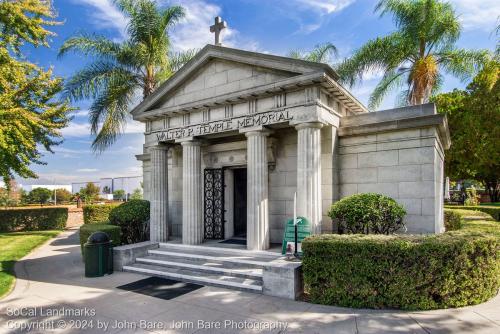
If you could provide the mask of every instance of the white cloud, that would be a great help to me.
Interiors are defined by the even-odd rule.
[[[500,1],[496,0],[451,0],[451,2],[455,7],[463,25],[466,30],[474,30],[478,29],[487,31],[488,32],[492,32],[498,23],[498,19],[500,16]]]
[[[71,138],[86,137],[90,135],[90,125],[86,122],[77,122],[74,120],[70,122],[69,126],[61,130],[64,138]],[[124,133],[128,134],[131,133],[144,133],[144,124],[136,121],[130,120],[127,123]]]
[[[355,0],[296,0],[299,4],[303,6],[308,7],[321,13],[322,14],[329,14],[340,11],[345,8],[351,4],[355,2]]]
[[[99,169],[93,168],[83,168],[79,169],[76,169],[76,172],[86,173],[95,172],[99,171]]]
[[[160,6],[180,5],[186,10],[186,16],[179,24],[175,26],[171,33],[172,43],[176,51],[185,51],[191,49],[201,48],[208,44],[213,44],[214,40],[214,35],[210,32],[209,27],[213,25],[213,21],[216,16],[222,16],[222,11],[220,7],[204,0],[156,0]],[[73,2],[92,6],[95,10],[92,14],[93,24],[102,28],[113,28],[118,30],[123,39],[126,35],[126,28],[128,20],[118,9],[111,0],[72,0]],[[222,40],[224,45],[229,47],[244,46],[245,49],[253,50],[257,50],[258,46],[257,42],[243,38],[239,35],[238,31],[230,27],[230,22],[228,27],[222,31]]]
[[[63,137],[67,138],[72,137],[84,137],[89,135],[90,133],[90,127],[88,123],[81,123],[75,122],[75,120],[71,121],[68,127],[62,129],[61,132],[63,136]]]
[[[173,46],[177,50],[183,51],[191,49],[201,48],[208,44],[214,44],[214,34],[210,32],[209,27],[214,24],[214,18],[217,16],[222,16],[224,20],[220,6],[202,0],[183,0],[177,3],[184,8],[186,13],[185,17],[172,31],[171,37],[173,42]],[[234,47],[244,45],[246,49],[255,49],[259,47],[255,41],[241,41],[238,31],[231,27],[231,22],[228,22],[228,27],[221,32],[223,46]],[[174,1],[171,1],[170,4],[178,4]]]
[[[277,8],[282,14],[298,23],[299,27],[297,31],[293,34],[309,34],[321,28],[324,24],[330,20],[331,16],[330,14],[336,13],[341,11],[356,1],[357,0],[282,0],[277,3]]]
[[[125,37],[128,20],[118,8],[113,4],[113,0],[72,0],[74,3],[81,4],[93,7],[95,9],[91,15],[92,19],[92,23],[96,26],[102,28],[113,28],[117,30],[120,34],[122,38]]]

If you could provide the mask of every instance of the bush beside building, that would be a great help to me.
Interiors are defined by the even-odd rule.
[[[430,236],[374,235],[317,235],[306,239],[303,243],[303,270],[305,289],[310,301],[321,304],[363,308],[392,308],[410,310],[424,310],[466,306],[484,302],[497,295],[500,285],[500,225],[492,220],[462,221],[458,225],[463,227],[458,230]],[[456,228],[457,222],[447,224]]]

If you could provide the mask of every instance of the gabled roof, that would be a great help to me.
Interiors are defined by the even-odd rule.
[[[131,112],[134,118],[142,118],[145,112],[152,109],[161,101],[163,97],[174,91],[207,63],[214,59],[219,59],[227,61],[231,61],[281,71],[296,73],[298,77],[310,74],[320,75],[326,78],[331,78],[327,81],[333,82],[336,89],[340,94],[360,111],[367,111],[366,108],[341,86],[337,83],[338,75],[329,65],[321,63],[312,62],[291,58],[259,53],[224,47],[211,45],[207,45],[202,49],[193,58],[149,96],[136,106]]]

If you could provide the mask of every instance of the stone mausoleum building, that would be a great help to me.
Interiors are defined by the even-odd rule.
[[[297,213],[311,221],[313,233],[329,233],[335,227],[327,214],[332,203],[351,194],[369,192],[385,194],[395,199],[407,209],[407,231],[413,233],[438,233],[443,231],[443,167],[444,151],[450,144],[446,118],[437,114],[433,104],[374,112],[370,112],[338,82],[338,74],[329,65],[211,45],[207,45],[187,64],[132,111],[133,118],[146,125],[144,151],[136,157],[143,162],[144,197],[151,202],[151,240],[158,243],[182,238],[182,244],[197,245],[209,240],[241,237],[249,250],[267,250],[271,243],[282,243],[285,222],[293,216],[294,195],[297,191]]]

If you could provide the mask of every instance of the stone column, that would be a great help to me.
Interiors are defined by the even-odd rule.
[[[297,215],[302,216],[309,220],[311,224],[313,234],[321,234],[322,205],[321,174],[321,133],[322,123],[313,123],[304,123],[300,124],[295,127],[298,132],[297,177]]]
[[[245,134],[247,138],[247,248],[250,250],[264,250],[269,248],[270,241],[269,230],[268,199],[268,170],[267,147],[267,137],[270,133],[265,130],[248,131]]]
[[[199,141],[191,140],[182,142],[183,152],[183,166],[182,213],[182,244],[202,244],[204,236],[203,232],[202,209],[202,197],[201,170],[201,144]]]
[[[150,212],[150,240],[154,242],[167,242],[169,234],[168,231],[168,156],[168,146],[158,145],[150,148],[151,160],[151,173],[150,196],[150,201],[151,205]]]

